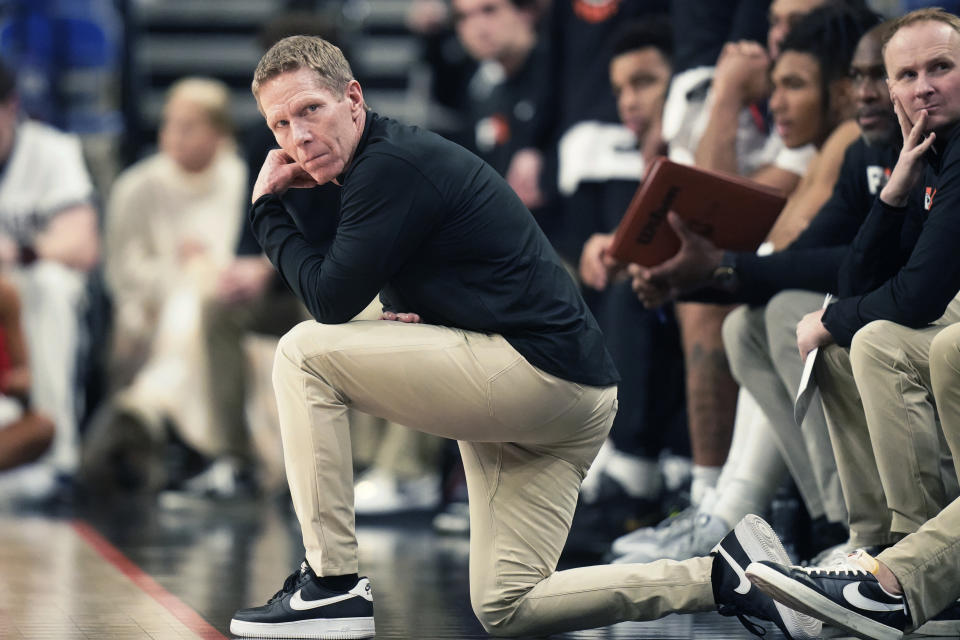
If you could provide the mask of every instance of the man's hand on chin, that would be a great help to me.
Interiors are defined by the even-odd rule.
[[[265,194],[271,194],[281,195],[290,188],[311,188],[319,185],[294,159],[281,149],[274,149],[268,153],[254,186],[251,201],[254,202]]]

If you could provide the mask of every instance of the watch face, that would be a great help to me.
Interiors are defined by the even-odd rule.
[[[736,270],[731,266],[721,265],[714,270],[713,275],[714,283],[723,286],[729,286],[735,283],[736,279]]]

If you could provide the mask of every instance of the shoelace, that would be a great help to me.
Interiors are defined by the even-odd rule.
[[[833,575],[850,577],[872,575],[862,567],[851,564],[848,562],[844,562],[829,566],[811,567],[793,567],[803,571],[812,576],[823,575]]]
[[[298,569],[286,578],[281,589],[272,596],[268,602],[269,604],[289,593],[291,593],[297,585],[301,578],[309,568],[305,560],[303,561]]]

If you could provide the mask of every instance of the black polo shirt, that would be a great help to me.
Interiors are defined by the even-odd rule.
[[[854,242],[842,268],[848,272],[845,296],[828,307],[821,320],[839,345],[848,346],[855,332],[873,320],[884,319],[909,327],[918,328],[928,325],[941,316],[960,289],[960,145],[960,126],[954,125],[937,133],[937,139],[926,157],[928,165],[922,182],[908,205],[901,208],[891,207],[878,198]]]
[[[260,244],[281,275],[320,323],[343,323],[353,318],[379,293],[387,309],[418,313],[424,322],[501,335],[535,367],[567,380],[593,386],[616,384],[618,376],[596,322],[583,301],[576,286],[525,206],[492,168],[467,150],[430,132],[369,113],[354,159],[340,179],[342,185],[340,219],[332,246],[325,256],[305,240],[275,194],[264,195],[251,207],[251,225]]]
[[[840,268],[852,242],[865,220],[899,155],[899,146],[877,144],[869,145],[860,138],[848,147],[831,197],[821,208],[808,226],[785,250],[764,256],[748,253],[740,253],[735,256],[735,265],[742,294],[739,300],[752,303],[762,303],[783,289],[804,289],[812,291],[844,294],[845,280],[849,272]]]

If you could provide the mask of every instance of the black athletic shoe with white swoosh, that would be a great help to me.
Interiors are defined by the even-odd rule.
[[[808,567],[786,566],[781,563],[764,561],[749,565],[745,574],[757,587],[778,601],[788,606],[868,640],[901,640],[904,629],[912,625],[904,597],[888,593],[872,574],[860,566],[852,563],[822,567]]]
[[[345,592],[333,591],[321,585],[307,562],[303,561],[300,568],[286,579],[282,588],[265,605],[237,611],[231,621],[230,630],[235,636],[262,638],[288,638],[330,640],[352,640],[374,637],[373,600],[368,578],[360,578],[354,587]]]
[[[764,560],[789,563],[789,557],[772,528],[761,517],[751,514],[744,517],[736,526],[713,550],[712,582],[714,597],[719,613],[726,616],[737,616],[747,629],[757,635],[763,635],[765,630],[750,619],[769,621],[777,625],[787,637],[796,640],[805,640],[820,637],[821,625],[819,621],[785,607],[754,587],[745,575],[745,568],[753,562]]]

